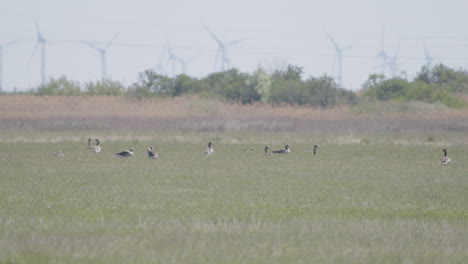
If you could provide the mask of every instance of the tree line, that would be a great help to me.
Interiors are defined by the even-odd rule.
[[[459,98],[457,94],[468,94],[468,74],[466,70],[449,68],[442,64],[432,65],[424,65],[413,80],[402,77],[387,78],[379,74],[372,74],[363,85],[361,90],[354,92],[339,87],[335,79],[327,75],[304,78],[303,68],[293,65],[289,65],[283,69],[278,69],[269,75],[260,65],[253,73],[245,73],[235,69],[210,74],[202,78],[196,78],[183,74],[172,77],[160,74],[153,70],[147,70],[139,74],[137,81],[131,85],[127,87],[117,81],[105,80],[81,84],[71,80],[64,76],[57,78],[51,78],[47,83],[30,92],[37,95],[60,95],[64,96],[87,95],[128,96],[138,98],[144,98],[156,96],[163,97],[173,97],[185,95],[195,95],[211,97],[248,104],[259,102],[271,104],[279,104],[300,105],[324,108],[329,108],[339,105],[350,105],[357,104],[362,101],[421,101],[429,103],[441,102],[449,107],[458,108],[467,106],[465,101]]]

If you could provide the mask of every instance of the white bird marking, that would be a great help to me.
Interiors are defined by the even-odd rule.
[[[214,143],[210,142],[208,143],[208,147],[205,152],[205,155],[209,155],[214,154],[214,150],[212,146],[213,144]]]
[[[115,154],[118,156],[121,157],[130,157],[134,155],[134,152],[132,148],[131,148],[128,150],[123,151]]]
[[[150,159],[154,159],[158,158],[158,154],[155,149],[152,146],[148,148],[147,151],[148,156]]]
[[[287,154],[291,152],[289,143],[288,145],[286,145],[284,150],[280,150],[272,151],[272,153],[277,154]]]
[[[444,165],[446,165],[450,163],[451,161],[450,157],[447,156],[447,150],[445,149],[443,149],[444,155],[441,160],[441,164]]]

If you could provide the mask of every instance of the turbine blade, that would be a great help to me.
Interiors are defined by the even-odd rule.
[[[190,57],[183,62],[187,63],[193,60],[205,52],[199,52],[199,53],[195,55]]]
[[[107,49],[115,40],[119,35],[121,33],[116,33],[111,40],[104,48],[105,49]]]
[[[216,42],[217,42],[218,46],[224,46],[223,42],[209,29],[206,25],[202,23],[203,26]]]
[[[42,34],[41,33],[39,25],[37,18],[34,18],[35,25],[36,29],[36,37],[38,42],[45,42],[45,40]]]
[[[8,42],[2,46],[4,48],[8,46],[10,46],[18,43],[22,41],[23,39],[21,38],[19,38]]]
[[[80,41],[80,43],[88,45],[90,47],[99,51],[102,49],[89,42],[85,41]]]
[[[325,32],[327,35],[330,41],[331,41],[335,48],[338,53],[342,51],[341,50],[337,43],[336,42],[333,38],[330,33],[326,32]]]
[[[245,41],[249,38],[243,38],[241,39],[235,40],[230,42],[224,45],[227,46],[225,47],[229,46],[239,43],[243,41]]]

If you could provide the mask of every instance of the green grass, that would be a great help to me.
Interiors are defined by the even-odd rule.
[[[165,142],[155,146],[161,157],[156,161],[147,159],[145,149],[153,143],[139,141],[129,142],[120,141],[103,142],[103,153],[93,154],[86,147],[86,143],[0,143],[0,263],[468,263],[468,150],[462,145],[449,147],[452,165],[440,166],[441,147],[434,145],[410,145],[374,144],[372,139],[369,144],[322,144],[316,157],[309,152],[314,144],[292,146],[292,154],[263,156],[263,145],[228,144],[215,141],[215,155],[204,157],[205,144]],[[128,159],[115,157],[113,153],[130,147],[136,149],[136,156]],[[65,157],[55,157],[51,153],[59,149],[65,151]],[[255,147],[254,153],[242,152],[246,147]],[[272,149],[280,149],[282,145],[271,145]]]

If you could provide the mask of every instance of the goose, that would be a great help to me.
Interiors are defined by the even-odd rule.
[[[158,158],[158,153],[156,151],[153,147],[149,147],[147,150],[148,157],[151,159],[155,159]]]
[[[451,161],[450,157],[447,156],[447,150],[445,149],[443,149],[444,155],[441,160],[441,164],[444,165],[446,165],[450,163]]]
[[[65,155],[62,150],[58,150],[57,152],[53,152],[53,155],[59,157],[63,157]]]
[[[319,146],[319,145],[315,144],[313,148],[313,153],[315,156],[318,150]]]
[[[290,149],[290,145],[288,144],[286,145],[284,150],[280,150],[272,151],[272,153],[279,154],[286,154],[291,152]]]
[[[128,150],[123,151],[115,154],[118,156],[121,157],[130,157],[134,155],[134,152],[132,148],[131,148]]]
[[[95,139],[96,144],[93,147],[92,145],[92,149],[93,153],[100,153],[101,151],[100,141],[97,139]]]
[[[91,142],[92,142],[92,139],[90,138],[88,138],[88,148],[92,148],[93,146]]]
[[[214,150],[212,146],[213,145],[212,142],[209,142],[208,145],[208,147],[205,152],[205,155],[209,155],[214,154]]]
[[[270,148],[268,145],[266,147],[265,145],[264,151],[265,151],[264,155],[268,155],[271,153],[268,152]]]

